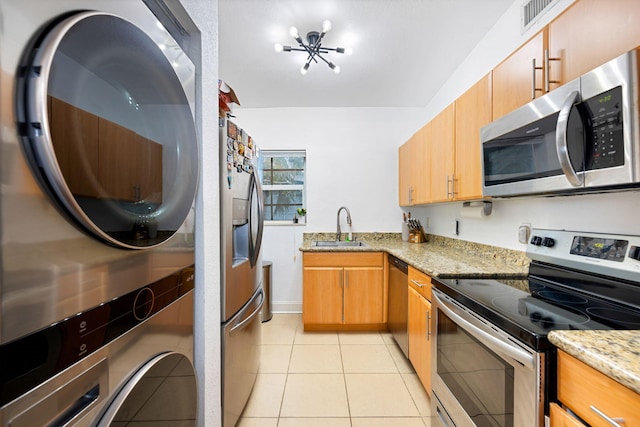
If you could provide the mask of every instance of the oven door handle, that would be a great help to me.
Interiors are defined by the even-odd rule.
[[[505,356],[512,358],[526,367],[531,369],[535,369],[535,362],[533,356],[520,348],[490,334],[466,320],[459,315],[448,305],[447,301],[441,299],[435,291],[431,296],[436,299],[438,308],[440,309],[456,323],[462,327],[472,335],[492,350]]]

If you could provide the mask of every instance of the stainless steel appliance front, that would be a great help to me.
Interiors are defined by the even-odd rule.
[[[483,174],[483,194],[487,196],[508,197],[530,194],[549,194],[582,191],[603,191],[634,187],[640,183],[640,138],[639,129],[637,51],[631,51],[564,85],[484,127],[481,131]]]
[[[518,342],[437,289],[432,288],[432,302],[435,315],[435,336],[432,348],[432,425],[447,427],[487,427],[491,426],[512,427],[541,427],[544,420],[544,353],[538,353]]]
[[[2,0],[0,10],[5,25],[0,39],[2,99],[0,114],[3,130],[0,145],[2,155],[0,209],[1,260],[0,277],[0,345],[162,278],[193,263],[193,204],[198,175],[198,153],[193,112],[195,67],[165,28],[142,2],[118,1],[64,1]],[[101,12],[77,12],[77,9],[100,8]],[[180,71],[171,65],[174,56]],[[168,47],[166,56],[159,45]]]
[[[248,399],[257,376],[260,360],[261,328],[260,311],[264,302],[264,293],[262,287],[262,269],[260,252],[264,221],[262,191],[256,168],[257,149],[251,136],[226,118],[221,118],[220,123],[220,158],[222,162],[220,181],[221,203],[221,251],[222,276],[221,321],[223,426],[231,427],[236,424]]]
[[[409,357],[408,350],[408,294],[407,290],[408,276],[408,264],[390,255],[388,256],[389,278],[389,292],[388,315],[388,328],[396,342],[406,357]]]
[[[192,361],[193,333],[193,294],[168,296],[157,293],[156,284],[164,289],[166,280],[194,263],[193,205],[198,173],[198,146],[194,124],[195,69],[182,45],[173,38],[164,23],[174,29],[183,24],[181,36],[188,41],[192,23],[168,15],[169,8],[155,16],[143,1],[103,0],[0,0],[3,28],[0,37],[0,120],[3,129],[0,139],[0,356],[2,360],[0,424],[50,425],[61,413],[69,425],[87,425],[130,373],[162,352],[179,351]],[[4,365],[9,356],[16,355],[18,363]],[[124,310],[123,301],[142,310]],[[113,319],[116,312],[128,314]]]

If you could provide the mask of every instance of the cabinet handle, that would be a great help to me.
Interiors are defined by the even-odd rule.
[[[455,197],[455,175],[453,174],[451,175],[447,175],[446,180],[447,178],[446,187],[446,198],[449,199],[454,199]]]
[[[412,203],[412,198],[413,188],[411,185],[408,189],[408,201],[411,206]]]
[[[545,72],[544,70],[545,78],[545,92],[549,92],[550,90],[550,83],[560,83],[560,81],[550,80],[550,61],[559,61],[562,59],[560,58],[550,58],[549,50],[545,48],[544,53],[544,64]]]
[[[536,85],[536,71],[539,70],[544,70],[544,67],[537,67],[536,64],[536,58],[533,58],[532,63],[532,90],[531,99],[535,99],[536,97],[536,92],[538,91],[543,92],[543,88],[537,88]]]
[[[431,324],[430,320],[431,318],[430,314],[430,310],[427,310],[426,313],[427,331],[427,335],[426,337],[428,341],[430,340],[431,332],[431,327],[430,329]]]
[[[411,280],[411,282],[420,288],[421,288],[425,285],[421,283],[416,280]]]
[[[623,418],[612,418],[610,417],[600,410],[593,405],[590,405],[590,409],[606,421],[611,425],[615,427],[622,427],[621,424],[625,424],[625,422]]]

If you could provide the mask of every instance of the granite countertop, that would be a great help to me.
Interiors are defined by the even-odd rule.
[[[640,330],[617,331],[603,330],[580,331],[558,330],[549,332],[548,338],[550,342],[574,357],[600,372],[640,394]]]
[[[525,278],[528,272],[529,261],[524,252],[501,248],[437,236],[427,236],[427,242],[421,243],[411,243],[402,241],[400,233],[362,233],[355,236],[355,240],[362,240],[367,246],[343,247],[316,247],[311,245],[313,240],[335,240],[335,233],[305,233],[300,251],[307,252],[351,252],[384,251],[406,262],[413,267],[433,277],[442,278],[483,278],[487,277],[516,278]]]

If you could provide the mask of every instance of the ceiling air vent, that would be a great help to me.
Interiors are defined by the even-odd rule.
[[[522,10],[522,32],[524,32],[537,21],[537,19],[545,13],[557,0],[528,0],[523,3]]]

